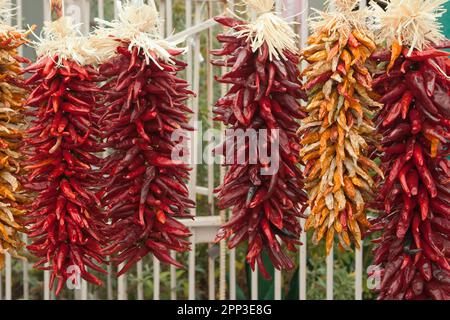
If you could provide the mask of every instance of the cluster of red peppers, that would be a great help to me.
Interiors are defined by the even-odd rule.
[[[378,243],[374,251],[374,264],[382,266],[381,275],[380,299],[422,299],[429,298],[441,300],[450,300],[450,164],[449,160],[450,136],[450,66],[449,53],[430,47],[422,51],[414,50],[410,53],[408,48],[394,42],[391,51],[380,51],[374,54],[372,58],[389,63],[386,72],[377,76],[374,81],[374,87],[381,96],[380,101],[386,105],[377,118],[378,129],[382,136],[382,145],[381,166],[387,177],[379,192],[379,208],[385,211],[375,221],[374,230],[383,229],[382,236],[373,242]]]
[[[97,84],[101,79],[95,69],[88,65],[83,65],[69,57],[65,57],[43,54],[23,71],[32,74],[25,82],[32,90],[26,102],[27,108],[26,114],[31,120],[31,124],[26,133],[24,150],[26,157],[24,164],[28,174],[23,177],[24,186],[29,192],[34,194],[34,200],[28,207],[26,223],[28,235],[33,242],[27,247],[39,260],[34,266],[38,268],[52,270],[49,287],[53,287],[54,279],[58,280],[56,292],[58,294],[68,278],[75,279],[79,276],[92,283],[99,285],[103,282],[92,274],[93,270],[105,273],[101,266],[105,262],[102,247],[106,241],[103,231],[105,227],[105,220],[97,194],[101,178],[94,168],[100,165],[100,159],[96,154],[103,151],[97,126],[98,118],[98,91]],[[63,26],[67,21],[62,18],[52,23]]]
[[[293,268],[294,264],[283,250],[281,244],[285,243],[288,250],[295,252],[301,230],[299,219],[303,214],[307,197],[302,188],[302,175],[297,163],[297,155],[300,149],[299,143],[296,133],[298,126],[297,120],[306,116],[296,99],[306,98],[299,82],[298,55],[287,50],[283,52],[283,59],[269,56],[269,49],[266,42],[255,52],[252,48],[251,43],[246,37],[237,37],[231,33],[218,35],[217,39],[223,44],[223,49],[211,51],[212,55],[227,56],[222,60],[213,60],[214,66],[231,67],[229,71],[216,80],[220,83],[230,84],[231,88],[226,95],[217,101],[214,109],[215,119],[222,122],[235,132],[250,130],[256,130],[259,136],[264,128],[268,133],[267,145],[258,145],[258,155],[266,154],[271,156],[271,163],[267,163],[261,158],[251,158],[250,141],[241,146],[234,141],[225,140],[226,149],[225,154],[245,155],[246,162],[230,164],[222,185],[217,188],[218,198],[218,205],[221,209],[232,208],[232,217],[222,227],[217,236],[216,240],[229,239],[228,245],[231,249],[244,242],[248,243],[247,261],[254,270],[256,261],[263,276],[268,277],[262,259],[262,252],[266,251],[276,269]],[[217,17],[216,21],[237,31],[247,28],[245,22],[225,17]],[[279,150],[265,150],[273,139],[279,140]],[[273,163],[279,163],[279,168],[273,172],[263,173]]]
[[[176,219],[190,216],[189,209],[196,205],[189,197],[186,181],[189,177],[189,168],[183,161],[171,159],[179,141],[172,141],[171,136],[177,129],[192,130],[188,123],[188,113],[192,112],[186,104],[186,100],[193,94],[188,88],[189,84],[175,75],[184,69],[186,64],[173,58],[184,52],[178,49],[168,49],[171,56],[170,62],[156,57],[149,61],[142,50],[136,47],[129,51],[129,43],[118,43],[117,55],[101,65],[99,71],[107,80],[101,91],[105,93],[104,107],[100,108],[102,115],[100,122],[101,130],[106,141],[106,147],[111,148],[111,152],[102,162],[100,170],[105,180],[102,190],[102,203],[105,209],[106,216],[111,222],[107,229],[107,237],[108,245],[103,252],[113,256],[114,263],[126,262],[118,274],[122,274],[150,252],[162,262],[183,266],[171,257],[169,250],[180,252],[189,250],[190,244],[188,240],[191,231]]]

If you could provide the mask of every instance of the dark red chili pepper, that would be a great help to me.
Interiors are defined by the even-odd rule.
[[[439,57],[446,57],[450,55],[450,53],[449,53],[445,51],[440,51],[435,49],[423,50],[425,51],[414,50],[409,56],[408,53],[409,49],[405,48],[402,53],[404,57],[409,60],[418,61],[423,61],[434,58]]]
[[[383,96],[381,97],[379,101],[382,103],[386,103],[395,101],[400,97],[403,95],[406,90],[406,85],[403,83],[401,83],[398,85]]]
[[[328,71],[316,77],[313,81],[309,81],[305,87],[304,88],[306,91],[310,90],[317,85],[323,84],[324,83],[330,78],[333,73],[332,71]]]
[[[424,80],[425,82],[423,75],[418,71],[414,71],[406,74],[405,77],[405,81],[417,100],[418,100],[425,109],[433,115],[438,115],[438,110],[426,93],[425,85]]]
[[[222,50],[215,50],[213,54],[228,55],[237,59],[227,58],[221,62],[215,61],[214,65],[226,65],[231,67],[232,73],[228,73],[217,79],[219,82],[234,84],[228,93],[216,102],[214,111],[217,120],[222,121],[232,129],[265,129],[269,131],[269,139],[278,139],[280,146],[278,158],[273,154],[272,161],[280,164],[277,172],[264,173],[269,164],[260,157],[255,158],[255,164],[250,164],[248,159],[244,164],[231,163],[222,185],[216,189],[219,201],[218,205],[221,209],[232,208],[233,215],[228,222],[223,225],[217,236],[217,241],[229,238],[228,246],[232,248],[243,242],[248,242],[247,260],[253,269],[256,263],[263,276],[268,277],[261,258],[262,252],[266,251],[275,267],[279,269],[292,268],[293,264],[281,247],[281,243],[285,243],[290,250],[295,249],[301,229],[296,217],[301,215],[301,205],[306,199],[306,194],[298,189],[302,184],[302,175],[296,166],[299,143],[294,134],[299,125],[294,121],[304,116],[296,99],[304,96],[299,79],[300,74],[294,61],[299,61],[292,53],[284,52],[288,59],[269,60],[268,46],[264,43],[257,52],[252,52],[250,42],[243,38],[237,38],[231,35],[219,35],[218,40],[224,39],[225,44]],[[225,153],[248,154],[251,146],[247,140],[243,146],[238,146],[235,140],[230,142]],[[228,18],[224,21],[220,18],[215,20],[226,26],[238,26],[245,29],[245,23]],[[310,88],[317,84],[325,82],[332,74],[327,73],[318,77],[315,84],[310,84]],[[228,43],[238,44],[231,51]],[[259,148],[267,149],[271,146],[267,143]],[[275,136],[271,130],[279,130]]]

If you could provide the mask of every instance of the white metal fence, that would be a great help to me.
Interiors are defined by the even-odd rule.
[[[162,32],[166,36],[177,37],[186,36],[186,46],[190,47],[186,57],[188,64],[185,76],[195,92],[200,92],[206,97],[203,101],[208,107],[206,118],[209,125],[213,127],[212,114],[212,106],[216,97],[214,91],[215,84],[209,54],[202,55],[203,46],[207,45],[207,51],[212,48],[213,30],[218,27],[211,18],[224,10],[226,6],[233,6],[233,1],[213,0],[157,0],[161,17],[165,18]],[[219,226],[225,219],[226,212],[214,212],[213,188],[221,182],[215,180],[215,170],[220,170],[220,178],[224,175],[223,167],[207,165],[207,185],[199,185],[197,179],[198,167],[194,166],[189,184],[190,195],[194,200],[199,195],[207,198],[208,213],[192,211],[197,217],[194,221],[185,221],[192,230],[192,251],[189,252],[187,261],[183,261],[187,267],[187,279],[178,279],[175,267],[163,267],[169,268],[169,279],[162,282],[160,276],[162,267],[157,259],[153,259],[153,293],[151,297],[145,296],[144,282],[138,282],[134,296],[138,299],[160,299],[161,286],[170,288],[170,299],[196,299],[200,284],[196,281],[197,271],[196,250],[198,246],[206,244],[211,247],[216,232]],[[207,276],[207,299],[237,299],[237,271],[236,251],[226,249],[226,244],[222,242],[217,257],[209,257],[206,268]],[[30,299],[30,290],[35,289],[29,281],[30,263],[26,261],[13,262],[8,254],[5,262],[6,266],[0,277],[0,299]],[[117,0],[66,0],[66,14],[74,16],[78,21],[84,23],[84,31],[88,31],[90,23],[95,15],[102,19],[107,18],[105,10],[114,3],[114,13],[117,9]],[[292,16],[299,22],[298,31],[301,41],[301,46],[305,45],[308,32],[307,18],[311,4],[320,7],[323,1],[293,0],[277,0],[277,9],[286,8],[284,15]],[[108,266],[109,273],[105,285],[108,299],[127,299],[130,293],[127,287],[130,274],[142,280],[145,264],[139,261],[136,268],[120,278],[115,277],[113,267]],[[307,298],[307,282],[312,280],[307,278],[307,257],[308,251],[306,234],[302,233],[301,240],[304,244],[300,248],[298,256],[299,274],[298,280],[299,298],[303,300]],[[41,9],[43,19],[48,20],[50,16],[48,0],[17,0],[13,3],[19,7],[15,20],[20,27],[27,20],[21,8],[32,3]],[[354,299],[362,299],[363,287],[363,265],[362,250],[356,250],[354,258]],[[333,250],[326,259],[326,299],[333,300],[334,261]],[[74,299],[88,299],[95,298],[94,289],[83,281],[80,289],[74,291]],[[283,289],[283,272],[275,271],[274,278],[274,299],[281,299]],[[12,269],[15,265],[15,274],[21,278],[23,296],[12,297]],[[41,287],[43,299],[55,299],[48,288],[49,271],[42,272],[43,283]],[[257,270],[251,274],[251,299],[258,299],[258,277]],[[191,122],[198,120],[200,107],[200,94],[191,101],[194,112]],[[184,1],[185,12],[184,17],[174,17],[173,7]],[[187,296],[180,296],[175,289],[180,281],[187,281]],[[174,18],[185,22],[181,29],[174,30]],[[196,153],[199,142],[192,141],[192,152]],[[219,94],[224,94],[226,88],[222,85]],[[366,1],[360,1],[364,7]]]

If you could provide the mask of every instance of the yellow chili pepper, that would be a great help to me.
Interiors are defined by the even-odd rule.
[[[386,69],[388,73],[394,65],[395,62],[400,55],[402,51],[402,45],[395,39],[392,44],[391,54],[390,61]]]

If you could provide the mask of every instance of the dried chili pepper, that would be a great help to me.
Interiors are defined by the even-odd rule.
[[[101,285],[102,281],[92,274],[92,270],[107,273],[100,266],[104,261],[102,247],[105,243],[103,233],[105,219],[101,211],[97,195],[99,176],[94,169],[101,161],[95,154],[103,151],[98,135],[96,124],[97,114],[97,82],[101,80],[94,68],[89,65],[89,53],[84,50],[86,38],[76,36],[70,19],[64,17],[46,25],[44,29],[44,38],[37,45],[38,59],[24,70],[33,75],[25,81],[33,90],[27,101],[27,113],[33,120],[24,140],[25,159],[24,164],[27,174],[23,179],[24,187],[35,194],[34,201],[28,206],[29,212],[26,217],[28,235],[33,241],[27,248],[40,260],[33,266],[37,268],[51,270],[50,289],[58,279],[56,294],[60,292],[68,278],[75,279],[73,272],[78,272],[83,279],[97,285]]]
[[[189,167],[179,160],[172,159],[172,153],[176,152],[178,141],[173,141],[172,136],[178,129],[189,130],[193,129],[188,125],[188,115],[191,111],[186,105],[186,101],[193,94],[188,88],[188,83],[177,77],[177,72],[182,71],[186,65],[175,58],[184,52],[158,37],[158,15],[154,3],[144,5],[127,5],[119,8],[120,20],[109,23],[110,28],[98,30],[98,35],[92,39],[93,43],[106,50],[105,58],[98,71],[106,78],[106,83],[102,87],[104,106],[100,111],[102,115],[99,124],[106,143],[111,152],[100,164],[100,169],[105,179],[101,193],[102,204],[111,223],[106,230],[108,245],[103,252],[112,256],[112,261],[117,264],[124,263],[117,275],[123,274],[137,262],[147,255],[152,254],[162,262],[172,264],[178,267],[183,265],[170,257],[170,250],[181,252],[189,250],[190,230],[175,218],[190,217],[189,210],[196,205],[189,197],[186,181],[189,177]],[[142,29],[142,25],[148,26]]]
[[[381,171],[370,158],[369,143],[375,142],[374,127],[369,115],[373,114],[381,104],[372,100],[370,72],[366,61],[374,50],[375,46],[364,23],[367,11],[352,11],[357,4],[356,0],[352,2],[337,1],[337,10],[335,15],[332,11],[322,12],[311,22],[315,32],[308,38],[308,46],[303,51],[303,56],[310,64],[303,73],[307,80],[305,87],[308,91],[309,100],[307,105],[308,117],[302,120],[300,131],[302,142],[301,158],[306,167],[313,170],[304,170],[311,212],[306,222],[305,229],[314,229],[313,242],[317,243],[325,237],[327,254],[329,253],[336,234],[341,248],[350,250],[352,241],[359,249],[362,233],[370,226],[365,216],[366,203],[372,198],[372,193],[375,186],[370,170],[382,175]],[[330,74],[326,81],[316,86],[317,78],[321,78],[322,74]],[[400,129],[392,134],[392,139],[401,134],[404,130]],[[323,51],[323,56],[319,59],[310,59]],[[399,88],[395,94],[400,96],[405,88]],[[400,106],[395,106],[395,114],[400,114]],[[396,119],[387,119],[387,123]]]
[[[252,22],[245,22],[227,18],[217,17],[216,21],[224,25],[232,27],[227,34],[220,35],[216,38],[223,43],[223,49],[210,52],[215,55],[228,56],[223,60],[216,60],[213,64],[230,66],[232,70],[216,80],[221,83],[229,83],[233,85],[224,97],[218,100],[214,109],[215,119],[224,123],[234,132],[248,133],[250,128],[256,130],[256,140],[264,135],[266,129],[269,137],[266,144],[259,144],[258,157],[250,157],[254,147],[249,140],[240,145],[234,136],[224,142],[223,155],[234,154],[246,154],[244,163],[227,160],[226,164],[229,168],[220,187],[215,190],[218,195],[218,206],[223,209],[232,208],[232,215],[229,221],[224,224],[216,237],[216,241],[229,239],[228,247],[233,248],[244,242],[249,243],[246,259],[253,270],[257,264],[262,276],[269,277],[262,261],[262,252],[266,251],[276,269],[290,269],[295,265],[281,247],[284,242],[288,250],[295,250],[301,230],[298,218],[302,216],[307,195],[302,190],[302,175],[296,164],[299,144],[296,132],[298,125],[294,120],[303,117],[304,113],[296,99],[305,98],[299,79],[297,50],[295,46],[295,35],[289,25],[280,18],[271,13],[274,3],[270,0],[258,2],[263,6],[255,7],[255,1],[245,1],[259,13],[265,13]],[[279,141],[279,148],[270,149],[270,141]],[[269,166],[278,167],[272,171],[265,171]],[[262,155],[271,155],[270,160],[265,160]],[[266,29],[272,32],[259,33]]]
[[[23,83],[21,63],[28,60],[18,55],[18,48],[29,41],[26,38],[29,32],[22,32],[5,24],[3,20],[3,8],[0,8],[0,27],[2,31],[0,35],[0,117],[1,121],[0,126],[0,239],[0,269],[4,268],[4,253],[7,252],[13,256],[18,257],[23,246],[20,233],[24,232],[23,221],[23,216],[25,212],[23,207],[29,200],[18,180],[19,176],[24,172],[20,164],[22,157],[19,147],[26,127],[26,122],[23,115],[24,102],[29,90]]]
[[[389,176],[382,186],[377,200],[390,210],[381,213],[373,222],[383,227],[381,239],[374,250],[375,262],[384,273],[379,290],[379,299],[450,299],[447,275],[450,269],[450,255],[447,249],[450,234],[446,228],[450,221],[449,180],[450,176],[448,171],[449,127],[439,120],[449,118],[445,111],[450,102],[449,81],[450,70],[446,67],[434,68],[430,66],[445,66],[449,60],[444,53],[432,47],[444,38],[429,19],[435,18],[436,8],[432,1],[414,1],[402,2],[396,0],[389,2],[386,12],[375,5],[381,28],[388,21],[397,21],[398,25],[389,25],[390,30],[398,30],[395,34],[383,28],[379,40],[393,43],[391,71],[381,62],[379,68],[388,73],[401,73],[392,81],[379,71],[374,81],[377,93],[382,97],[391,96],[384,100],[386,106],[376,119],[379,133],[383,135],[382,170]],[[402,104],[402,116],[393,118],[391,106]],[[409,270],[407,278],[404,269],[391,270],[391,266],[399,261]],[[386,152],[399,145],[406,146],[393,156],[387,156]],[[399,86],[405,88],[404,96],[392,95],[391,91],[398,91]],[[414,12],[419,9],[418,15],[405,16],[405,11]],[[412,25],[429,26],[425,29],[415,30]],[[391,189],[400,190],[394,196],[388,195]],[[402,39],[400,49],[396,39]],[[396,281],[403,277],[400,287]],[[433,98],[437,89],[439,91],[437,98]]]

